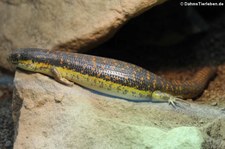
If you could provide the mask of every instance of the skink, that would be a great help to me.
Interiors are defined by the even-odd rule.
[[[11,54],[9,58],[11,62],[20,68],[28,71],[37,72],[53,77],[58,81],[69,86],[75,83],[90,89],[107,94],[131,100],[144,100],[163,101],[167,100],[174,105],[175,101],[179,98],[185,99],[188,98],[193,98],[202,93],[210,78],[214,75],[216,71],[215,67],[204,67],[199,71],[195,75],[191,80],[182,82],[175,80],[171,81],[161,77],[147,70],[133,64],[113,59],[83,54],[57,51],[52,51],[44,49],[26,48],[28,49],[18,49]]]

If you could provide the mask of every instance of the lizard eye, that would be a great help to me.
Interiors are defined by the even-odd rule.
[[[8,61],[12,63],[13,64],[17,64],[19,60],[20,56],[21,55],[17,53],[13,53],[8,57]]]

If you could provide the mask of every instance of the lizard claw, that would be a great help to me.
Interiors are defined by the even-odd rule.
[[[176,98],[170,98],[168,101],[169,105],[173,105],[171,106],[176,107]]]
[[[178,101],[180,101],[185,103],[189,105],[189,103],[180,98],[176,97],[174,97],[174,96],[167,93],[162,92],[157,90],[158,91],[154,91],[152,94],[152,98],[157,100],[160,101],[160,100],[163,101],[168,101],[169,105],[173,105],[171,106],[176,107],[178,104],[177,100]]]
[[[184,103],[188,106],[191,106],[189,105],[191,104],[186,101],[180,98],[174,97],[172,95],[168,101],[168,103],[172,105],[174,107],[179,106],[178,102],[177,101]]]

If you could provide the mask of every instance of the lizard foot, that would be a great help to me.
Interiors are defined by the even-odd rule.
[[[68,80],[62,77],[61,73],[58,71],[56,67],[52,67],[51,70],[52,73],[56,81],[57,80],[59,82],[68,86],[73,86],[73,82],[71,82]]]
[[[174,97],[174,96],[167,93],[162,92],[157,90],[158,91],[154,91],[152,94],[152,98],[158,101],[168,101],[169,105],[173,105],[171,106],[176,107],[177,105],[177,101],[180,101],[185,103],[189,105],[190,104],[180,98],[176,97]]]

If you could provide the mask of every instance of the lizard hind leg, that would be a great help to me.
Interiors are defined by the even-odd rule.
[[[182,100],[182,99],[175,97],[174,96],[167,93],[156,90],[156,91],[153,92],[152,95],[153,100],[162,101],[168,101],[168,103],[175,107],[176,105],[176,101],[179,100],[179,101]]]

